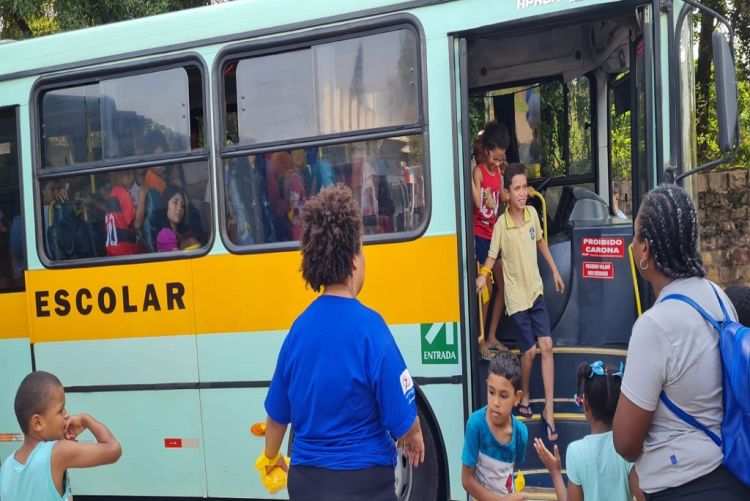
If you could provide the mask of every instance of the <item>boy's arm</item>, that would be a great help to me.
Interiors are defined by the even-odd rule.
[[[70,417],[65,430],[66,439],[58,441],[54,447],[51,456],[53,479],[61,478],[67,468],[86,468],[114,463],[119,459],[122,453],[121,446],[114,436],[106,426],[87,414],[82,414]],[[74,439],[87,428],[94,436],[98,443],[79,443]]]
[[[472,197],[475,210],[481,208],[481,189],[482,175],[481,171],[479,167],[474,167],[472,173]]]
[[[476,291],[478,294],[487,283],[487,278],[491,272],[497,259],[488,256],[481,268],[480,273],[477,277],[476,282]]]
[[[560,275],[544,238],[540,238],[537,242],[537,246],[540,252],[550,268],[553,274],[553,279],[555,284],[555,288],[558,293],[563,293],[564,291],[565,285]]]
[[[495,494],[484,487],[476,478],[474,474],[475,469],[462,464],[462,485],[465,491],[476,501],[498,501],[502,500],[509,501],[517,501],[529,499],[525,493],[510,493],[505,496],[500,496]]]

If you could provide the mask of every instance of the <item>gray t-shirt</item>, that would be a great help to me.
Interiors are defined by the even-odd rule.
[[[723,416],[722,399],[722,369],[718,343],[718,332],[696,311],[684,302],[673,300],[659,302],[666,295],[678,293],[690,297],[717,320],[723,320],[723,314],[709,282],[701,278],[676,279],[662,290],[654,306],[642,315],[634,325],[629,345],[621,392],[638,407],[655,413],[644,440],[642,453],[635,463],[641,489],[649,494],[681,485],[711,472],[722,463],[722,450],[702,431],[684,422],[670,411],[658,399],[662,388],[672,401],[703,424],[719,435]],[[718,291],[730,315],[736,320],[736,311],[722,290]]]

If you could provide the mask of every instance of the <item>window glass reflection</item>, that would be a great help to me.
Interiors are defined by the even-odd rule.
[[[230,240],[237,245],[249,245],[299,240],[301,233],[300,211],[306,200],[328,186],[340,183],[351,188],[362,212],[364,234],[378,234],[411,231],[419,226],[425,216],[424,173],[421,159],[422,149],[421,136],[402,136],[377,140],[355,142],[332,146],[285,150],[225,160],[226,230]]]

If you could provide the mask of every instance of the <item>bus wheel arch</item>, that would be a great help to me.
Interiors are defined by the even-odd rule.
[[[417,411],[420,421],[425,447],[425,462],[416,469],[410,467],[403,456],[399,455],[399,463],[396,468],[396,481],[397,497],[399,501],[432,499],[439,500],[448,500],[450,492],[447,457],[445,446],[437,419],[427,399],[419,387],[415,384]]]

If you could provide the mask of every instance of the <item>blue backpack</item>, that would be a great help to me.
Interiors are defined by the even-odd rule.
[[[711,284],[723,312],[724,320],[720,322],[713,318],[700,306],[690,298],[681,294],[670,294],[661,300],[681,300],[691,306],[709,322],[719,333],[719,344],[723,370],[723,400],[724,416],[721,426],[721,434],[724,440],[679,407],[662,391],[659,398],[674,414],[687,423],[703,431],[723,450],[723,462],[726,468],[746,485],[750,485],[750,329],[731,319],[715,286]]]

